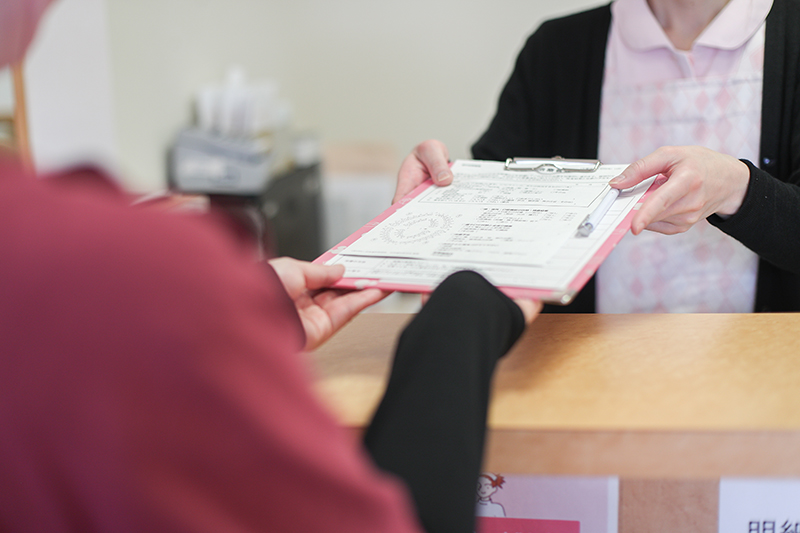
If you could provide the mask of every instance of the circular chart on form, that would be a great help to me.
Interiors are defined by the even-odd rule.
[[[453,221],[451,217],[445,214],[437,213],[420,213],[403,217],[383,228],[380,235],[384,242],[392,244],[423,244],[444,233],[452,227]]]

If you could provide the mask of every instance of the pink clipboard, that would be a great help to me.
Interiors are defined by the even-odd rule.
[[[630,229],[632,220],[642,201],[657,186],[653,184],[644,195],[605,239],[600,247],[572,278],[565,288],[556,289],[508,286],[498,285],[499,289],[511,298],[535,299],[559,305],[568,305],[595,273],[614,248]],[[324,264],[336,258],[339,252],[348,247],[434,184],[428,179],[410,193],[394,204],[349,236],[312,262]],[[400,283],[383,280],[378,278],[350,277],[345,276],[334,285],[335,288],[348,289],[378,288],[389,291],[416,293],[431,293],[436,287],[426,284]]]

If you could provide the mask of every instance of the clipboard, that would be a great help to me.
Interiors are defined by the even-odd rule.
[[[505,170],[522,171],[536,171],[542,173],[549,173],[582,172],[586,173],[596,171],[602,164],[598,159],[566,159],[557,156],[552,158],[524,158],[516,157],[507,159],[504,166]]]
[[[345,264],[345,276],[335,284],[335,288],[360,289],[372,287],[401,292],[429,293],[450,273],[465,269],[476,270],[510,297],[525,297],[561,305],[568,305],[594,274],[604,260],[628,231],[636,209],[652,184],[652,179],[620,194],[597,228],[587,237],[577,234],[578,226],[602,201],[610,189],[606,183],[628,165],[605,165],[595,160],[535,159],[514,158],[503,162],[492,161],[460,160],[453,163],[454,184],[440,189],[428,180],[314,261],[323,264]],[[526,246],[513,240],[503,244],[507,247],[491,261],[474,259],[467,245],[462,247],[463,255],[456,257],[409,257],[423,252],[387,242],[402,224],[413,225],[423,221],[432,226],[438,217],[443,221],[437,231],[447,225],[447,216],[422,204],[439,202],[442,206],[451,197],[464,197],[471,186],[479,191],[487,189],[486,183],[501,184],[508,190],[521,190],[522,199],[510,198],[513,204],[471,203],[448,205],[449,213],[475,211],[484,214],[509,213],[522,219],[541,215],[542,219],[555,216],[571,217],[572,232],[564,238],[566,223],[559,222],[560,237],[552,237],[547,255],[528,261],[527,257],[507,259],[511,251]],[[444,238],[455,233],[463,238],[458,222],[451,221]],[[526,228],[550,228],[554,225],[534,220]],[[370,246],[384,246],[379,255],[371,255]],[[444,250],[460,249],[457,244],[446,243]],[[563,202],[574,202],[571,206],[553,205],[559,198]],[[552,195],[535,196],[538,187]],[[416,236],[435,233],[426,229],[416,232]],[[520,222],[510,222],[512,229],[520,229]],[[433,213],[428,221],[418,213]],[[552,245],[559,238],[564,239],[561,245]],[[531,239],[540,238],[533,231]]]

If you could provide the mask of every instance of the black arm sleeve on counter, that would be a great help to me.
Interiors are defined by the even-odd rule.
[[[449,277],[436,289],[427,303],[400,336],[385,395],[364,438],[365,445],[379,467],[402,478],[410,489],[422,523],[428,533],[451,532],[473,533],[476,485],[482,461],[491,380],[497,360],[510,349],[524,330],[524,318],[519,306],[474,272],[459,272]]]

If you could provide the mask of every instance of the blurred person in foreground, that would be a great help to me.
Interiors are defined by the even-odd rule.
[[[344,274],[342,269],[281,258],[257,264],[250,249],[215,215],[199,217],[130,206],[130,199],[96,168],[76,168],[40,179],[24,171],[12,156],[0,155],[0,512],[2,532],[187,531],[473,532],[474,490],[482,458],[490,381],[496,361],[509,350],[540,308],[535,301],[512,301],[474,272],[457,273],[445,280],[400,336],[387,389],[361,445],[348,437],[313,396],[301,351],[317,347],[363,308],[386,296],[380,291],[344,292],[326,289]],[[49,1],[45,0],[0,0],[0,67],[20,60]]]

